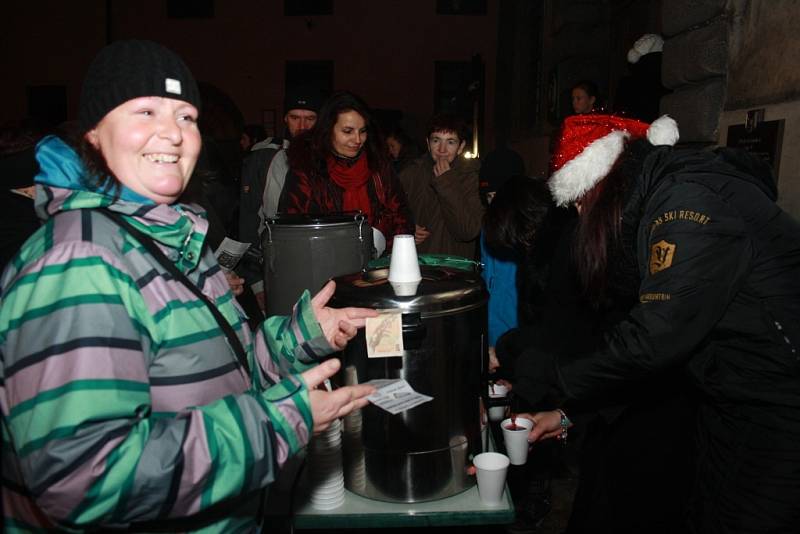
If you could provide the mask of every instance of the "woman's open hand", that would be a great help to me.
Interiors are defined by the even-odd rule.
[[[356,409],[362,408],[368,403],[367,396],[375,392],[375,388],[367,385],[357,385],[338,388],[332,391],[328,391],[324,389],[319,389],[326,379],[334,375],[340,367],[339,359],[330,359],[303,373],[302,375],[309,389],[309,395],[313,420],[313,432],[318,433],[326,430],[333,421],[346,415]]]
[[[372,309],[351,307],[338,309],[327,307],[326,304],[335,292],[335,282],[329,281],[311,300],[312,308],[316,318],[326,338],[335,351],[344,349],[348,341],[356,335],[358,328],[365,326],[365,319],[369,317],[376,317],[379,313]]]

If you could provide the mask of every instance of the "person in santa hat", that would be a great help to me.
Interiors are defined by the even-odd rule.
[[[579,478],[566,533],[598,532],[672,534],[681,528],[686,494],[692,479],[690,434],[694,403],[678,370],[631,383],[607,399],[594,399],[579,409],[571,405],[569,411],[577,430],[566,451],[551,439],[536,445],[523,472],[509,477],[509,484],[516,507],[515,523],[506,529],[509,533],[520,534],[534,530],[550,509],[550,476],[558,472],[559,458],[579,461]],[[540,352],[564,355],[594,351],[603,346],[602,332],[624,318],[637,301],[638,273],[619,243],[604,239],[608,266],[602,287],[594,286],[588,292],[576,274],[574,241],[580,218],[572,205],[555,209],[547,182],[517,177],[498,190],[494,202],[487,208],[484,231],[488,247],[513,252],[518,259],[522,325],[500,337],[496,343],[499,367],[497,374],[506,379],[514,397],[513,408],[517,411],[538,411],[551,406],[538,404],[537,357]],[[591,214],[603,221],[602,212],[614,211],[613,202],[602,202]]]
[[[687,492],[689,502],[686,524],[689,532],[795,532],[800,518],[800,360],[800,224],[776,205],[777,186],[769,166],[741,151],[725,148],[708,151],[673,148],[679,137],[676,122],[664,116],[650,125],[633,119],[598,114],[567,117],[562,127],[551,164],[550,190],[557,205],[575,205],[581,213],[574,246],[578,272],[588,292],[601,292],[612,281],[608,252],[612,243],[631,260],[627,268],[634,277],[638,301],[627,315],[607,332],[603,349],[587,354],[558,356],[538,351],[530,357],[536,369],[529,370],[527,389],[556,410],[523,415],[536,423],[528,439],[532,442],[554,437],[566,440],[571,424],[568,414],[598,399],[605,399],[626,387],[679,369],[689,378],[699,397],[694,432],[696,473]],[[613,269],[626,270],[625,261]]]

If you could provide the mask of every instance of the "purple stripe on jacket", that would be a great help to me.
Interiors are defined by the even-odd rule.
[[[200,511],[202,493],[208,482],[208,469],[212,462],[207,440],[207,431],[202,414],[198,412],[191,412],[190,417],[190,427],[182,448],[184,463],[176,501],[170,515],[176,517],[190,515]]]
[[[54,529],[55,525],[37,508],[33,500],[15,492],[6,489],[2,493],[2,506],[5,520],[13,519],[33,526]]]
[[[277,408],[285,419],[288,425],[292,428],[300,443],[307,443],[310,438],[310,433],[308,428],[293,399],[291,398],[277,404]],[[276,446],[279,465],[282,465],[287,460],[289,453],[289,446],[279,435]]]
[[[281,381],[280,370],[272,359],[262,332],[260,329],[256,335],[256,341],[254,345],[256,359],[264,374],[270,378],[275,383]]]
[[[83,347],[59,354],[50,356],[44,360],[19,371],[9,381],[10,386],[7,391],[12,407],[39,394],[43,391],[54,389],[77,380],[101,379],[127,380],[145,383],[149,382],[148,372],[142,357],[141,351],[104,347]]]
[[[182,283],[174,280],[165,280],[160,277],[155,277],[146,284],[140,291],[150,314],[155,314],[163,309],[169,302],[176,301],[184,303],[197,301],[197,297]]]
[[[211,403],[227,395],[243,393],[249,389],[249,384],[245,379],[240,369],[236,368],[222,375],[205,380],[194,380],[186,384],[176,384],[160,386],[155,385],[151,386],[151,399],[154,410],[161,412],[177,412],[192,406],[199,406]]]
[[[85,498],[86,494],[94,482],[103,476],[106,470],[107,455],[123,441],[128,437],[121,436],[109,440],[92,458],[86,460],[78,465],[63,478],[57,481],[46,490],[37,500],[37,504],[51,516],[64,518],[69,516]]]

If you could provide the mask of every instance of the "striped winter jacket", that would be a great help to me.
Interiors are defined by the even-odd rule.
[[[307,443],[312,420],[307,388],[297,373],[331,350],[313,314],[307,292],[302,296],[292,317],[271,317],[253,336],[212,253],[203,245],[207,224],[200,210],[184,205],[154,205],[121,200],[80,188],[81,165],[74,152],[54,137],[40,143],[37,208],[47,221],[27,242],[2,277],[0,315],[0,408],[2,412],[2,495],[5,532],[124,527],[137,530],[150,526],[210,532],[253,531],[260,489],[268,485],[286,459]],[[251,376],[241,367],[209,310],[159,265],[128,233],[97,211],[101,206],[117,212],[156,241],[165,254],[212,300],[234,328],[248,353]]]

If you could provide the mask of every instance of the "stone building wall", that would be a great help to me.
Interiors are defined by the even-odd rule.
[[[665,38],[662,78],[665,85],[675,91],[661,100],[661,111],[675,117],[681,128],[681,143],[713,146],[726,144],[729,125],[744,124],[748,110],[764,108],[764,120],[785,120],[778,177],[779,205],[800,219],[800,155],[797,150],[800,142],[800,72],[797,68],[800,58],[800,39],[797,28],[800,23],[800,0],[671,0],[663,4],[662,19]]]
[[[779,205],[800,220],[800,124],[800,31],[800,0],[751,0],[734,6],[736,10],[731,22],[730,39],[729,72],[726,95],[719,121],[720,125],[719,144],[727,144],[727,126],[745,123],[747,110],[764,108],[764,120],[785,120],[778,172]]]

